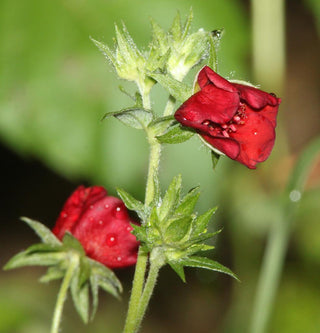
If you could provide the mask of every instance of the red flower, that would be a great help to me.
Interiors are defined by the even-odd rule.
[[[79,240],[88,256],[110,268],[119,268],[136,264],[139,243],[131,232],[132,228],[126,207],[120,199],[107,195],[107,191],[103,187],[97,186],[86,188],[80,185],[67,200],[59,216],[53,229],[53,233],[61,240],[67,230]]]
[[[199,73],[198,78],[198,83],[201,90],[194,94],[185,102],[180,107],[175,114],[175,118],[184,126],[194,128],[211,148],[216,149],[225,154],[229,157],[245,165],[249,168],[254,169],[257,163],[265,161],[269,156],[274,145],[275,137],[276,117],[281,100],[273,94],[269,94],[256,88],[249,86],[230,82],[220,76],[206,65]]]

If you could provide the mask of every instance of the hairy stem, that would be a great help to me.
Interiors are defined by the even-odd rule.
[[[148,260],[148,255],[140,247],[138,254],[137,262],[135,272],[132,289],[127,316],[123,333],[130,333],[135,332],[137,325],[137,313],[142,295],[143,291],[146,271]],[[152,133],[148,133],[148,139],[150,146],[149,166],[147,180],[145,198],[145,204],[148,205],[153,201],[155,194],[155,180],[158,176],[158,172],[160,161],[161,145],[156,139]],[[143,107],[147,109],[150,108],[150,96],[146,94],[142,94],[143,102]],[[138,325],[140,325],[141,319]]]
[[[136,324],[136,320],[137,312],[143,288],[148,255],[141,250],[141,247],[139,250],[138,256],[133,283],[129,305],[125,326],[123,332],[128,333],[134,332]]]
[[[140,300],[139,307],[137,313],[134,331],[132,332],[137,332],[141,324],[143,318],[145,314],[147,308],[154,289],[157,279],[159,271],[162,265],[163,264],[160,264],[156,261],[151,261],[150,268],[148,273],[148,277]]]

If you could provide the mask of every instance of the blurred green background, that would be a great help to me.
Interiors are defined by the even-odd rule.
[[[14,254],[38,239],[18,218],[23,215],[40,220],[51,228],[64,201],[78,184],[102,184],[114,195],[116,186],[121,186],[142,200],[147,167],[148,149],[143,133],[121,125],[115,120],[99,121],[104,114],[130,105],[130,101],[118,89],[120,82],[88,36],[112,45],[114,22],[124,22],[139,47],[145,49],[150,38],[150,15],[167,30],[178,9],[185,18],[192,5],[194,16],[194,31],[201,27],[207,30],[224,28],[225,32],[219,48],[219,73],[229,78],[255,81],[252,71],[252,34],[249,1],[197,0],[156,1],[94,0],[28,0],[0,0],[0,126],[1,182],[1,266]],[[242,282],[238,283],[226,276],[193,270],[187,271],[187,285],[183,284],[173,272],[164,267],[141,332],[229,332],[247,332],[268,226],[280,216],[279,199],[297,156],[311,139],[317,136],[320,128],[319,71],[319,2],[310,0],[305,2],[290,0],[286,4],[286,73],[283,91],[274,91],[282,96],[275,149],[269,160],[253,171],[223,158],[215,171],[211,171],[210,156],[195,138],[184,144],[165,147],[161,169],[163,188],[176,173],[182,173],[185,191],[199,184],[203,192],[198,205],[199,212],[218,204],[219,209],[214,218],[213,228],[223,228],[217,239],[213,257],[237,273]],[[320,332],[320,286],[319,282],[320,266],[320,163],[312,169],[304,196],[301,201],[269,327],[269,332]],[[35,267],[0,273],[0,333],[48,333],[58,284],[43,285],[36,281],[44,270]],[[125,287],[123,301],[119,302],[107,295],[102,295],[98,314],[94,322],[86,326],[81,323],[69,301],[62,324],[63,332],[120,332],[125,315],[133,269],[117,272]],[[159,87],[154,87],[153,98],[158,101],[154,108],[160,112],[167,94]]]

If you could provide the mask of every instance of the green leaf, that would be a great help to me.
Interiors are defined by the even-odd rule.
[[[62,253],[37,253],[29,254],[25,251],[19,253],[10,259],[4,267],[5,270],[7,270],[25,266],[48,266],[57,264],[62,260],[64,259],[64,254]]]
[[[52,232],[52,231],[45,226],[41,223],[39,222],[26,217],[21,217],[21,220],[28,224],[36,233],[41,239],[44,243],[52,245],[61,245],[61,243],[58,239]]]
[[[193,212],[196,204],[199,198],[200,194],[198,191],[199,191],[199,187],[196,187],[189,191],[189,192],[181,201],[176,209],[174,213],[175,217],[177,215],[191,215]]]
[[[192,232],[192,237],[197,236],[205,232],[209,222],[212,216],[215,212],[217,209],[217,207],[215,207],[209,210],[205,213],[199,216],[193,221]]]
[[[191,267],[196,267],[206,269],[223,273],[231,276],[237,280],[238,280],[237,276],[229,269],[221,264],[208,258],[204,257],[193,256],[193,257],[181,259],[179,262],[181,265]]]
[[[192,218],[189,216],[184,216],[184,217],[174,220],[170,223],[165,232],[164,238],[166,242],[171,243],[178,242],[183,239],[183,237],[187,235],[189,230],[190,230]]]
[[[159,219],[162,220],[166,218],[171,211],[175,209],[180,199],[180,195],[182,179],[181,175],[177,175],[179,176],[174,177],[166,192],[166,193],[162,201],[159,211]]]
[[[112,112],[106,114],[103,118],[104,119],[112,116],[116,118],[126,125],[137,129],[146,129],[151,121],[153,120],[153,115],[152,111],[141,108],[129,108],[120,111]]]
[[[126,207],[130,210],[136,211],[139,216],[142,220],[145,220],[146,216],[145,215],[144,208],[144,204],[140,201],[136,199],[130,194],[124,190],[120,188],[117,188],[117,192],[118,194],[125,204]]]
[[[211,150],[211,154],[212,164],[213,170],[215,170],[221,155]]]
[[[79,252],[80,254],[85,255],[85,252],[81,244],[78,239],[77,239],[70,233],[68,232],[67,231],[63,237],[63,243],[67,249],[73,249]]]
[[[184,266],[179,263],[180,262],[169,261],[168,263],[170,266],[177,274],[181,279],[184,282],[186,282],[185,275],[183,267]]]
[[[157,140],[161,143],[165,143],[172,144],[182,143],[188,140],[195,134],[192,130],[184,128],[179,124],[178,124],[174,126],[173,126],[164,134],[160,136],[157,136]]]
[[[147,74],[155,80],[169,92],[169,94],[173,96],[177,101],[182,102],[186,101],[192,94],[193,92],[193,87],[190,85],[188,85],[177,80],[168,74],[151,73]]]

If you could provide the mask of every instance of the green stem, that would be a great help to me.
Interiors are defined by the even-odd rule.
[[[141,324],[143,318],[145,314],[147,308],[154,289],[157,279],[159,271],[162,266],[162,264],[160,264],[156,261],[151,261],[150,268],[148,273],[148,277],[141,297],[138,310],[136,316],[135,327],[133,331],[131,332],[137,332]]]
[[[74,255],[70,257],[70,265],[69,265],[61,285],[58,295],[53,317],[51,329],[50,333],[58,333],[61,321],[61,319],[64,303],[66,299],[67,296],[67,292],[71,282],[71,280],[78,265],[79,261],[79,257]]]
[[[146,269],[148,261],[148,255],[140,247],[138,255],[133,283],[132,290],[130,298],[128,311],[124,328],[123,333],[130,333],[135,331],[137,318],[137,313],[142,295],[144,285]],[[145,199],[145,204],[148,205],[153,201],[155,194],[155,179],[157,179],[160,160],[161,145],[154,137],[153,133],[149,133],[148,138],[150,146],[149,166],[147,179]],[[142,93],[143,103],[144,108],[150,108],[150,96]]]
[[[141,296],[143,288],[146,268],[147,263],[148,255],[141,250],[141,247],[139,250],[138,256],[133,283],[129,305],[125,326],[123,332],[126,333],[134,332],[134,329],[136,325],[136,317]]]
[[[155,194],[155,181],[157,181],[158,177],[159,164],[160,160],[161,148],[161,144],[154,137],[152,133],[148,138],[150,146],[149,165],[147,180],[145,199],[145,203],[147,206],[151,203],[154,198]]]

